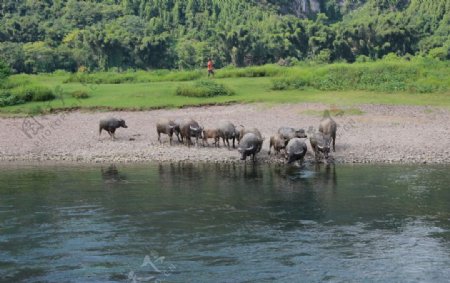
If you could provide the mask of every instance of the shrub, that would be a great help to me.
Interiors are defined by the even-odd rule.
[[[289,79],[283,78],[278,78],[280,79],[276,79],[272,80],[272,85],[271,89],[274,90],[284,90],[288,89],[292,87],[291,82]]]
[[[85,91],[81,90],[76,90],[71,93],[71,96],[77,99],[84,99],[89,98],[89,94]]]
[[[328,49],[323,49],[314,57],[314,61],[318,63],[324,64],[325,63],[329,63],[331,60],[331,51]]]
[[[432,58],[438,59],[443,61],[450,58],[450,49],[445,47],[437,47],[439,48],[434,48],[429,51],[429,56]]]
[[[0,92],[0,107],[11,106],[25,103],[25,101],[19,97],[14,95],[9,92],[7,92],[3,91],[5,92]]]
[[[17,88],[11,90],[11,93],[16,96],[22,99],[26,102],[31,101],[47,101],[52,100],[56,97],[55,96],[53,92],[50,88],[44,86],[34,85],[23,85],[25,86],[20,86]]]
[[[187,85],[179,86],[176,91],[176,95],[182,96],[193,97],[205,97],[226,96],[233,95],[234,91],[223,85],[210,80],[201,80],[194,83],[194,85]]]
[[[88,70],[86,66],[82,65],[78,67],[77,71],[80,73],[86,73]]]

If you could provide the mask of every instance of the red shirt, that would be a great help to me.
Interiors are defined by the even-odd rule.
[[[210,60],[209,59],[207,66],[208,64],[208,70],[212,70],[213,68],[213,62]]]

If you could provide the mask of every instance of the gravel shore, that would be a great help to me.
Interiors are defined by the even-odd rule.
[[[225,147],[215,148],[211,145],[187,147],[178,143],[175,136],[174,143],[171,147],[167,136],[162,135],[162,144],[158,143],[155,125],[158,118],[192,117],[206,128],[215,126],[219,120],[229,120],[235,124],[259,128],[265,138],[262,151],[257,155],[258,162],[279,163],[284,162],[283,158],[267,154],[269,146],[269,139],[281,126],[302,127],[308,132],[317,130],[321,117],[319,113],[331,106],[319,104],[286,104],[278,105],[256,104],[216,106],[134,112],[63,112],[49,115],[23,118],[0,118],[0,161],[60,161],[94,163],[164,161],[173,162],[241,162],[237,150],[230,150]],[[360,105],[351,107],[361,110],[364,114],[333,116],[338,125],[335,153],[331,153],[336,163],[450,163],[450,111],[445,109],[417,106]],[[105,131],[98,137],[98,124],[100,119],[111,116],[124,118],[128,126],[128,129],[120,128],[116,131],[117,140],[113,141]],[[306,156],[306,160],[315,160],[308,141],[309,150]]]

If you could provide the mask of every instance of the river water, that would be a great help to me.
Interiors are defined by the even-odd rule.
[[[351,165],[291,167],[260,165],[162,164],[102,166],[22,165],[0,165],[0,281],[9,282],[449,282],[450,272],[450,166],[368,166]]]

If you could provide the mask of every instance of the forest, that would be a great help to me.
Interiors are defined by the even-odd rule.
[[[291,65],[301,61],[311,61],[321,63],[374,61],[392,53],[401,57],[423,56],[444,60],[450,59],[450,0],[255,0],[249,1],[231,0],[1,0],[0,5],[0,73],[37,73],[64,70],[71,72],[85,71],[177,69],[182,70],[197,69],[205,66],[207,58],[212,57],[217,68],[228,66],[240,67],[273,63]]]

